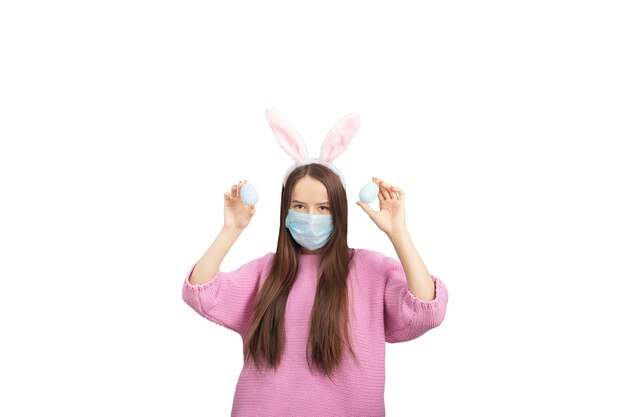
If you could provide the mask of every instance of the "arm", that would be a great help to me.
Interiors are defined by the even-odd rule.
[[[183,300],[199,314],[209,320],[239,333],[243,337],[249,327],[254,309],[254,302],[260,285],[262,272],[273,255],[269,253],[263,257],[252,260],[232,271],[226,272],[218,269],[214,277],[205,283],[196,285],[188,282],[195,265],[188,272],[184,282],[182,292]]]
[[[254,205],[245,206],[240,197],[240,189],[245,182],[240,182],[236,185],[231,185],[231,192],[224,192],[224,225],[214,241],[197,263],[189,280],[191,284],[202,284],[211,280],[216,274],[224,258],[245,227],[249,224],[249,222],[256,211]]]
[[[406,275],[410,292],[416,297],[426,301],[434,300],[435,296],[435,286],[430,274],[420,257],[413,243],[406,227],[406,218],[404,200],[404,191],[399,187],[395,187],[376,178],[372,179],[379,187],[379,195],[380,211],[376,212],[367,204],[361,201],[357,202],[366,212],[375,223],[390,239],[396,251]]]
[[[430,274],[418,253],[407,230],[404,229],[389,236],[406,275],[409,291],[416,297],[425,301],[432,301],[435,297],[435,287],[434,282]]]
[[[431,280],[435,288],[435,297],[431,300],[423,300],[414,296],[408,288],[408,280],[403,265],[393,258],[385,257],[382,264],[385,276],[384,301],[385,337],[386,342],[395,343],[415,339],[431,329],[440,325],[445,317],[448,297],[448,293],[446,287],[438,277],[432,276]]]
[[[430,274],[417,252],[406,227],[404,201],[404,193],[401,188],[392,186],[375,178],[373,179],[379,186],[380,211],[376,212],[360,200],[357,204],[361,206],[375,223],[390,239],[401,262],[388,258],[384,262],[386,278],[384,293],[385,338],[387,342],[393,343],[411,340],[420,336],[430,329],[438,326],[444,319],[447,306],[448,292],[442,281]]]
[[[197,285],[205,283],[214,278],[225,256],[228,252],[241,233],[240,229],[223,227],[214,241],[198,261],[189,280],[191,284]]]

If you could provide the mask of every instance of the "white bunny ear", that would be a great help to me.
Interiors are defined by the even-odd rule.
[[[298,133],[280,114],[274,107],[271,106],[266,109],[266,116],[279,144],[283,149],[288,154],[297,162],[303,162],[308,159],[308,152],[304,142]]]
[[[350,113],[345,116],[336,123],[327,135],[322,144],[320,154],[320,160],[327,162],[331,162],[339,155],[346,150],[352,138],[358,129],[360,122],[358,114]]]

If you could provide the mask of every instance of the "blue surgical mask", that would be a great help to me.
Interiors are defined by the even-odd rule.
[[[328,240],[333,230],[332,215],[328,214],[310,214],[297,212],[289,209],[285,221],[285,225],[289,230],[295,241],[308,250],[315,250],[321,248]]]

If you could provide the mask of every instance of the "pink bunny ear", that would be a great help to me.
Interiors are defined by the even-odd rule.
[[[321,146],[320,159],[326,162],[331,162],[339,155],[346,150],[352,138],[358,129],[360,122],[358,114],[350,113],[342,118],[335,124],[326,137]]]
[[[266,110],[266,116],[279,144],[283,149],[288,154],[295,160],[299,162],[303,162],[308,159],[308,152],[305,144],[298,133],[278,112],[275,108],[270,106]]]

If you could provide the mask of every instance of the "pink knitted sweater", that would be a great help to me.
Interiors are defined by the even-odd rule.
[[[344,417],[348,416],[375,417],[385,416],[384,394],[385,372],[385,342],[394,343],[415,339],[441,323],[445,316],[448,294],[443,282],[433,275],[436,297],[429,302],[416,298],[408,289],[407,280],[400,262],[374,251],[356,248],[348,279],[348,290],[352,343],[360,363],[356,363],[349,351],[344,350],[344,359],[333,381],[319,373],[310,371],[305,357],[309,330],[309,321],[316,290],[316,283],[320,254],[303,254],[299,255],[297,276],[288,298],[285,315],[285,348],[279,369],[257,371],[251,361],[244,364],[235,389],[231,416],[236,417]],[[192,285],[189,280],[195,264],[190,269],[185,279],[182,293],[184,301],[203,317],[240,334],[243,341],[250,326],[255,296],[265,281],[275,253],[268,253],[263,257],[253,260],[230,272],[219,271],[212,280],[200,285]]]

